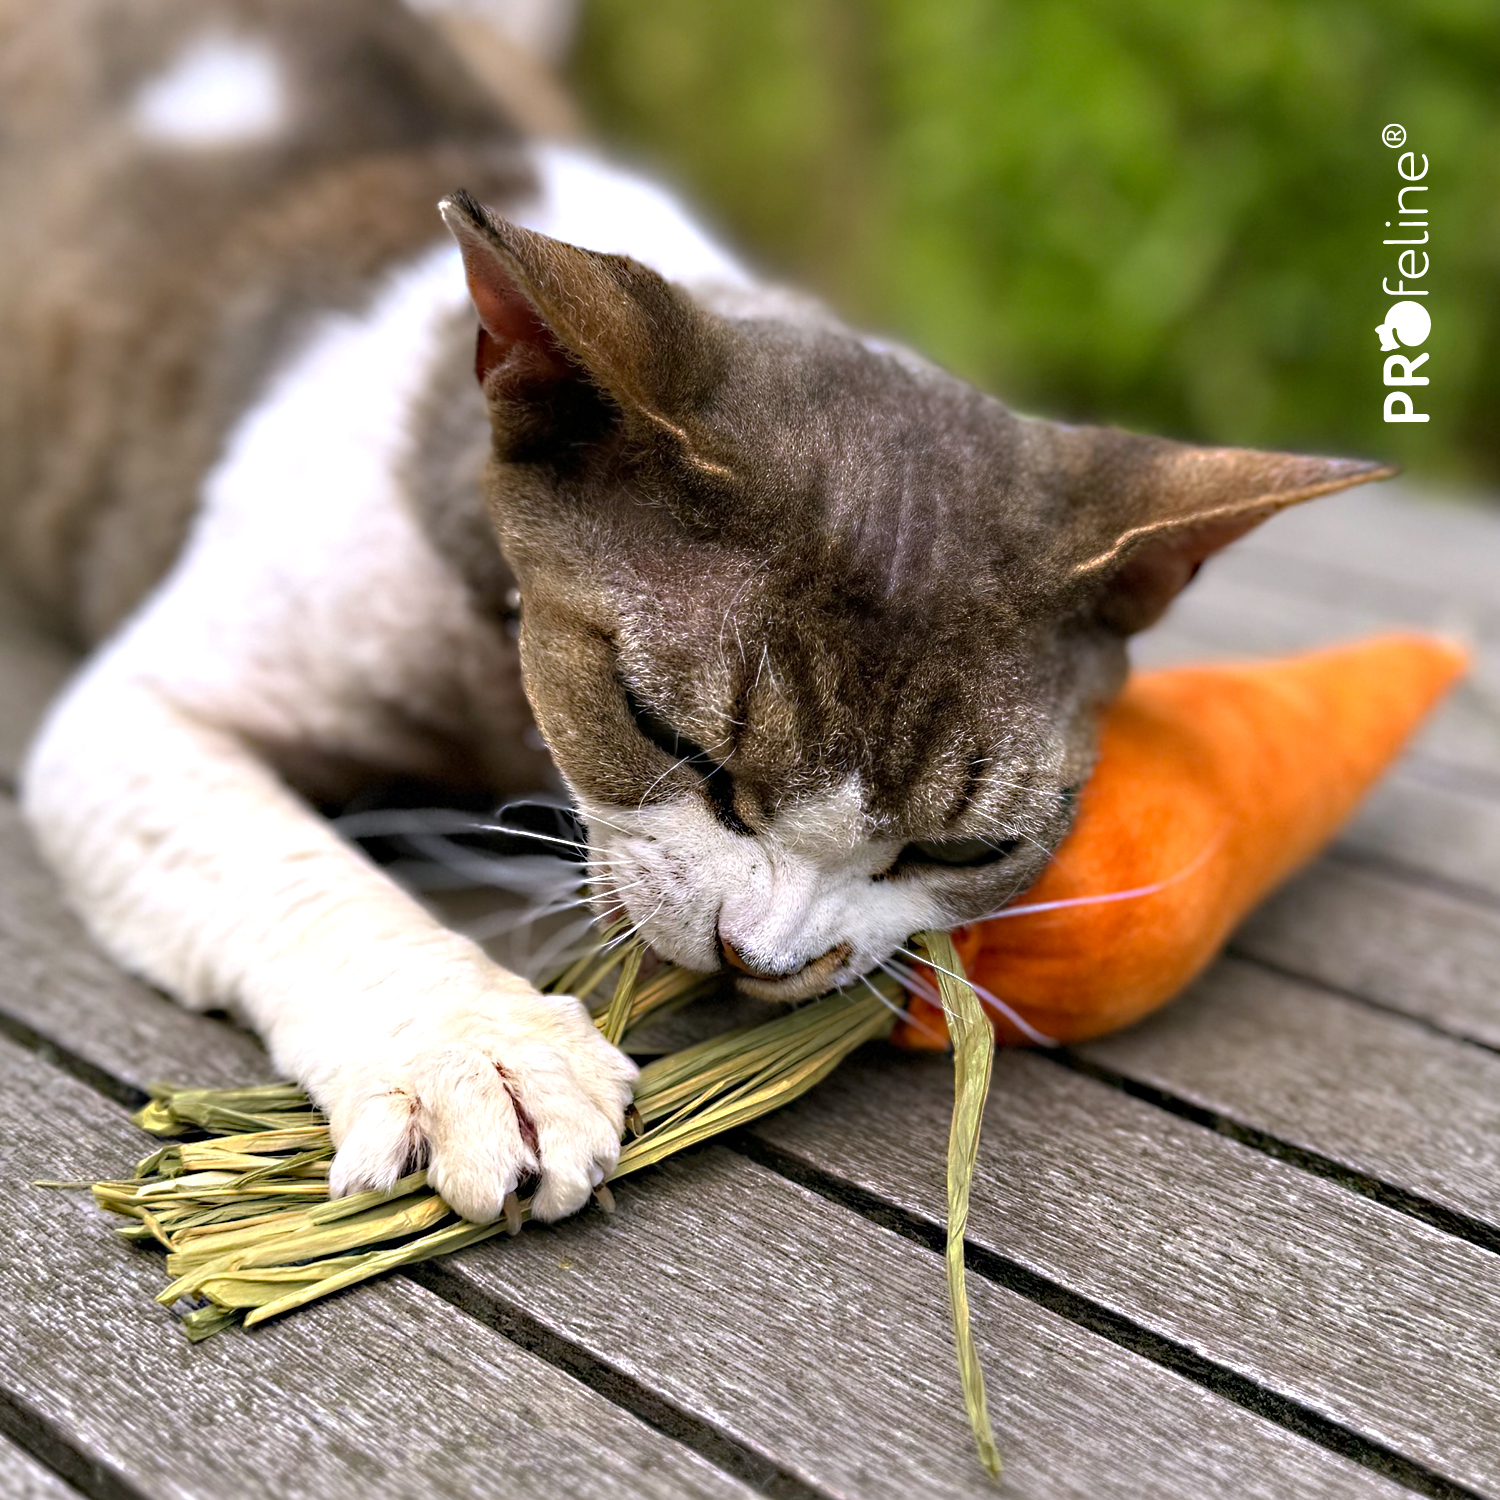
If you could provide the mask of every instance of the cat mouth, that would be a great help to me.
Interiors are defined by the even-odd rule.
[[[729,942],[720,937],[721,957],[726,968],[735,975],[735,989],[754,998],[772,1001],[787,1002],[810,997],[833,987],[834,980],[852,956],[853,948],[849,942],[837,944],[796,970],[786,973],[768,973],[749,964]]]

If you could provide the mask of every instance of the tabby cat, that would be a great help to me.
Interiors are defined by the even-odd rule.
[[[753,996],[794,1001],[867,972],[917,929],[976,919],[1033,882],[1062,836],[1094,756],[1097,714],[1122,683],[1128,636],[1155,620],[1207,556],[1283,506],[1387,473],[1369,464],[1213,447],[1025,418],[912,353],[851,331],[814,302],[758,283],[657,188],[584,152],[527,141],[430,19],[389,0],[0,0],[0,551],[8,571],[93,654],[44,724],[23,775],[25,817],[93,935],[117,960],[193,1007],[233,1006],[333,1118],[335,1194],[390,1184],[416,1159],[459,1212],[486,1221],[527,1176],[543,1219],[576,1210],[614,1162],[635,1070],[571,999],[544,996],[443,925],[328,827],[310,805],[398,773],[474,787],[497,799],[560,774],[585,826],[598,905],[629,917],[658,954],[699,971],[730,969]]]

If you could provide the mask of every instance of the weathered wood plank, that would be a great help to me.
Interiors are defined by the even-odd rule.
[[[940,1258],[745,1160],[713,1147],[620,1188],[618,1213],[607,1225],[588,1218],[457,1257],[453,1272],[483,1295],[523,1303],[531,1316],[777,1460],[820,1490],[867,1499],[994,1495],[972,1457],[954,1366]],[[1007,1468],[1004,1493],[1016,1497],[1164,1497],[1392,1494],[1387,1482],[979,1277],[970,1282],[974,1319]],[[871,1090],[864,1090],[870,1114],[881,1113]]]
[[[1397,774],[1376,787],[1338,839],[1344,847],[1428,872],[1457,883],[1500,895],[1500,800],[1477,797],[1468,792]]]
[[[1282,513],[1235,546],[1240,555],[1264,556],[1273,564],[1302,562],[1327,575],[1333,573],[1412,592],[1422,590],[1463,601],[1471,611],[1500,625],[1500,598],[1495,591],[1500,554],[1500,508],[1491,496],[1475,496],[1472,503],[1417,493],[1406,485],[1382,484],[1323,498]]]
[[[120,1241],[87,1197],[27,1186],[32,1177],[116,1175],[147,1143],[117,1108],[13,1045],[0,1040],[0,1210],[7,1227],[0,1252],[0,1383],[93,1459],[149,1496],[382,1497],[579,1495],[749,1496],[751,1491],[570,1378],[406,1280],[369,1286],[250,1335],[228,1334],[191,1347],[150,1299],[164,1277],[157,1257]]]
[[[1500,1258],[1037,1057],[1013,1052],[999,1056],[970,1219],[970,1239],[1355,1430],[1483,1492],[1500,1491],[1500,1350],[1493,1339],[1473,1333],[1500,1322]],[[936,1224],[941,1222],[951,1071],[945,1059],[857,1057],[808,1100],[755,1126],[756,1135],[778,1148]]]
[[[1500,1226],[1500,1056],[1352,1001],[1298,983],[1232,957],[1220,962],[1175,1004],[1133,1028],[1077,1049],[1084,1058],[1492,1225]]]
[[[621,1188],[626,1211],[613,1223],[594,1214],[561,1232],[536,1229],[485,1258],[505,1276],[503,1293],[533,1316],[548,1316],[565,1338],[581,1331],[566,1315],[574,1302],[606,1307],[626,1351],[641,1345],[640,1322],[649,1306],[689,1344],[706,1350],[715,1334],[734,1342],[772,1307],[780,1328],[799,1329],[807,1366],[851,1381],[846,1399],[858,1407],[871,1393],[850,1375],[864,1354],[844,1355],[849,1328],[831,1329],[786,1295],[784,1269],[817,1262],[825,1240],[858,1247],[874,1235],[875,1289],[866,1289],[847,1264],[838,1271],[846,1297],[869,1309],[876,1297],[893,1306],[871,1313],[886,1331],[880,1428],[903,1433],[915,1348],[922,1345],[923,1431],[936,1434],[908,1460],[904,1483],[926,1487],[935,1474],[950,1473],[957,1493],[985,1492],[970,1463],[944,1322],[944,1291],[935,1258],[785,1184],[776,1184],[770,1205],[745,1196],[747,1179],[766,1175],[746,1162],[730,1158],[714,1193],[679,1190],[675,1224],[642,1223],[635,1207],[639,1194],[674,1191],[645,1181]],[[1328,1495],[1383,1493],[1378,1482],[1267,1424],[1002,1292],[984,1290],[1004,1311],[992,1321],[1007,1331],[1000,1358],[1017,1383],[1028,1457],[1016,1472],[1033,1478],[1015,1494],[1201,1494],[1210,1483],[1247,1496],[1306,1484]],[[72,1045],[95,1064],[139,1081],[164,1071],[204,1070],[203,1052],[238,1034],[209,1019],[186,1016],[104,966],[101,980],[115,979],[98,1033],[80,1026]],[[729,1361],[730,1392],[685,1403],[784,1464],[862,1475],[870,1422],[808,1406],[790,1448],[780,1440],[780,1409],[747,1423],[734,1395],[743,1380]],[[677,1397],[693,1397],[691,1373],[671,1346],[625,1366],[642,1381]],[[919,1300],[913,1293],[891,1298],[884,1259],[892,1254],[921,1291],[922,1318],[903,1338],[896,1305]],[[1128,1434],[1129,1463],[1083,1435],[1097,1432],[1098,1411],[1114,1412],[1112,1430]],[[84,1168],[53,1163],[31,1171],[116,1171],[140,1148],[132,1142]],[[43,1027],[59,1019],[78,1027],[88,995],[80,989],[76,1009],[41,1009],[31,1017]],[[694,1227],[705,1216],[723,1220],[735,1245],[698,1238]],[[1187,1459],[1171,1457],[1183,1428],[1208,1434]],[[582,1263],[613,1278],[606,1289],[564,1274]],[[1030,1388],[1069,1395],[1033,1412]],[[326,1311],[332,1313],[387,1293],[368,1288]],[[735,1326],[725,1330],[724,1304],[728,1286],[736,1287]],[[783,1391],[795,1369],[777,1366],[763,1377]],[[620,1348],[605,1342],[588,1346],[612,1364],[622,1363]],[[831,1432],[845,1445],[826,1462],[808,1458],[831,1443]],[[149,1269],[132,1294],[142,1307],[154,1283]],[[44,917],[51,897],[44,879],[33,897]],[[472,1277],[477,1255],[457,1258],[457,1274]],[[306,1338],[345,1336],[337,1323]],[[303,1318],[325,1316],[318,1309],[288,1321],[294,1334]],[[1088,1372],[1081,1385],[1070,1384],[1070,1368]],[[774,1244],[766,1243],[768,1225],[782,1224]],[[104,1235],[105,1254],[118,1256],[113,1240]],[[890,1485],[853,1493],[892,1493]]]
[[[1418,887],[1384,871],[1330,858],[1318,862],[1261,906],[1234,935],[1232,950],[1367,998],[1383,1006],[1427,1021],[1447,1031],[1500,1049],[1500,908],[1486,908],[1441,891]]]
[[[43,869],[11,800],[0,796],[0,1017],[47,1039],[105,1073],[143,1090],[152,1081],[182,1071],[176,1080],[210,1087],[270,1080],[275,1075],[257,1041],[247,1033],[211,1017],[195,1015],[121,972],[92,946],[80,923],[63,904],[51,875]]]
[[[26,1452],[5,1438],[0,1436],[0,1492],[9,1500],[78,1500],[79,1492],[52,1471],[42,1466]]]

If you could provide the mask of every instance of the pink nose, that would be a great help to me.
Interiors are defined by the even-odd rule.
[[[765,980],[777,980],[802,976],[814,970],[825,970],[830,975],[849,957],[852,950],[848,943],[838,944],[793,970],[771,970],[754,964],[747,960],[721,932],[719,941],[722,957],[727,966],[750,977]]]

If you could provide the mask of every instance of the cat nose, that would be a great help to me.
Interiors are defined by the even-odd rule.
[[[727,966],[750,977],[765,980],[779,980],[803,976],[814,970],[825,970],[829,976],[852,954],[851,946],[846,943],[838,944],[796,968],[776,970],[757,965],[747,960],[726,936],[720,931],[719,944],[723,960]]]

